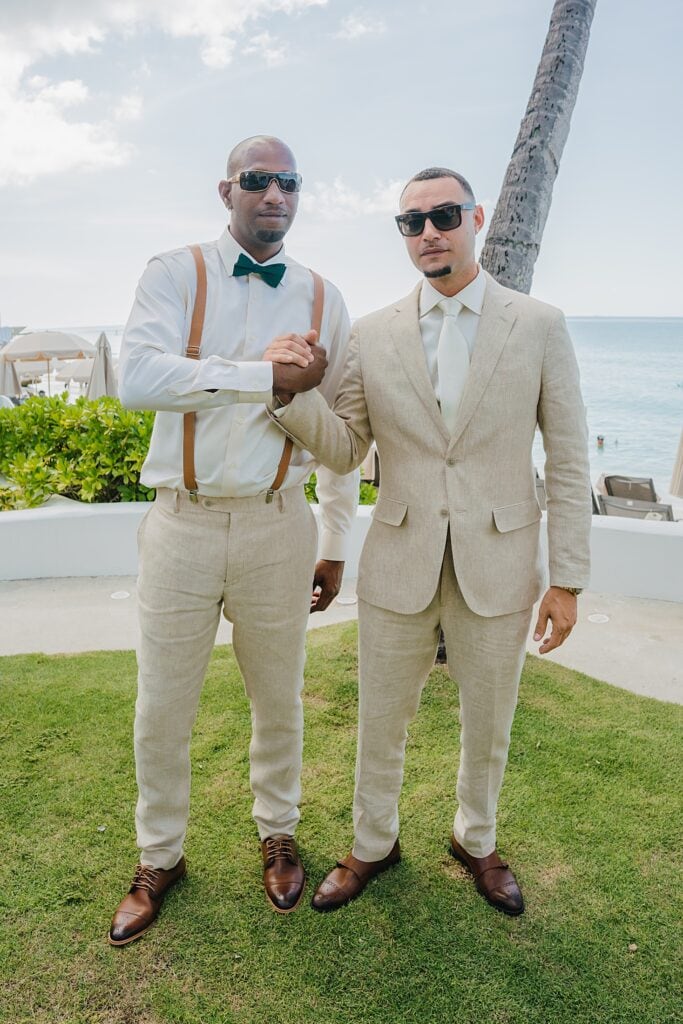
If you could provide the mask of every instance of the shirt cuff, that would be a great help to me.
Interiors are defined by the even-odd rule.
[[[321,536],[319,555],[320,559],[335,561],[346,561],[348,556],[349,541],[349,537],[336,534],[329,530],[323,529]]]
[[[273,379],[272,363],[268,361],[257,361],[231,362],[216,356],[210,356],[206,359],[199,361],[196,371],[192,373],[188,380],[179,383],[169,390],[172,395],[182,396],[209,390],[230,391],[237,392],[241,395],[254,392],[258,397],[251,398],[243,397],[239,401],[249,401],[264,402],[264,394],[272,393]]]

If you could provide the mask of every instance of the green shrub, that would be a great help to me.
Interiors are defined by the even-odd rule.
[[[153,500],[155,491],[140,484],[139,475],[150,444],[154,413],[126,410],[116,398],[102,398],[94,402],[80,396],[74,404],[68,404],[66,394],[53,397],[34,397],[14,409],[0,409],[0,475],[7,478],[9,486],[0,486],[0,510],[34,508],[54,494],[88,503]],[[377,489],[370,484],[360,483],[360,504],[375,504]],[[317,502],[316,477],[314,473],[305,486],[307,500]]]
[[[93,402],[81,396],[74,404],[67,404],[66,395],[51,397],[34,397],[15,409],[0,409],[0,474],[8,479],[11,486],[0,487],[0,509],[35,508],[52,495],[60,495],[88,503],[151,500],[155,492],[140,484],[139,476],[149,445],[154,417],[154,413],[125,410],[116,398],[103,398]]]
[[[359,493],[359,504],[364,505],[375,505],[377,498],[378,488],[369,483],[361,482]],[[309,480],[304,486],[306,496],[308,501],[312,503],[317,503],[318,501],[316,490],[317,479],[316,474],[312,474]]]

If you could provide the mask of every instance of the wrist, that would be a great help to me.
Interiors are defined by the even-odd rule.
[[[576,597],[582,593],[583,589],[584,588],[568,586],[555,585],[555,589],[559,589],[569,593]]]
[[[283,408],[289,405],[294,397],[294,393],[278,391],[273,388],[274,406],[275,409]]]

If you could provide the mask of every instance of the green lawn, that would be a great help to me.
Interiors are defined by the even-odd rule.
[[[681,731],[683,708],[640,698],[532,657],[527,662],[499,816],[499,848],[510,859],[525,892],[527,913],[510,920],[486,905],[463,870],[446,854],[457,762],[457,691],[443,671],[432,672],[410,740],[402,805],[402,864],[373,883],[359,901],[332,915],[316,915],[305,901],[296,913],[282,918],[267,908],[260,883],[260,863],[247,780],[249,711],[230,648],[218,648],[211,663],[193,745],[193,810],[187,844],[189,877],[170,894],[156,928],[135,945],[113,950],[105,942],[109,919],[132,874],[136,857],[132,817],[135,794],[131,736],[136,662],[130,652],[0,658],[2,856],[0,860],[0,1019],[7,1024],[168,1024],[405,1024],[554,1024],[680,1022],[681,908]],[[355,623],[309,634],[303,817],[298,839],[309,876],[316,882],[349,847],[356,707]]]

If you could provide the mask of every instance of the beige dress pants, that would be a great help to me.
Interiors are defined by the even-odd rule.
[[[307,626],[317,546],[317,526],[301,487],[276,493],[270,504],[263,495],[250,498],[204,498],[193,505],[186,494],[160,489],[140,528],[138,691],[134,735],[139,797],[136,810],[137,835],[142,863],[169,870],[181,858],[189,811],[190,777],[190,736],[221,613],[233,624],[233,647],[251,705],[250,781],[254,798],[253,812],[260,838],[277,833],[293,834],[299,819],[300,780],[303,730],[302,691]]]
[[[456,791],[459,804],[454,823],[455,838],[474,857],[485,857],[496,847],[495,822],[497,802],[503,778],[532,608],[508,615],[487,618],[475,614],[467,607],[457,583],[448,541],[439,586],[429,606],[417,614],[400,614],[359,601],[359,727],[354,804],[355,856],[368,862],[386,857],[399,833],[398,801],[401,787],[408,725],[417,713],[421,692],[434,661],[441,625],[445,633],[449,671],[460,687],[461,755]]]

